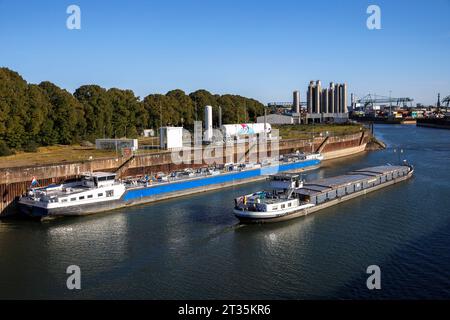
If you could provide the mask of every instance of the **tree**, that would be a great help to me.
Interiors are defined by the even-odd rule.
[[[20,148],[22,144],[26,141],[25,129],[22,122],[27,118],[28,114],[27,95],[27,82],[17,73],[6,68],[0,68],[0,139],[5,141],[8,146],[12,148]]]
[[[178,89],[167,92],[166,96],[173,99],[171,103],[174,103],[174,111],[179,115],[179,119],[183,119],[180,124],[187,126],[193,127],[193,124],[195,116],[195,111],[194,104],[190,96],[186,95],[185,92],[179,89]]]
[[[77,131],[84,120],[77,118],[82,115],[81,111],[82,107],[78,101],[67,91],[58,87],[50,82],[46,81],[39,84],[39,87],[45,91],[52,106],[51,111],[44,127],[49,129],[52,128],[52,134],[49,135],[49,142],[57,141],[57,143],[64,144],[76,143],[81,134]]]
[[[108,90],[108,94],[112,107],[113,114],[112,117],[112,123],[114,131],[118,137],[126,137],[134,138],[138,136],[137,121],[137,116],[142,117],[142,107],[138,97],[134,95],[133,91],[129,90],[122,90],[115,88]],[[139,130],[143,130],[142,122],[140,122]]]
[[[184,126],[191,129],[195,120],[204,121],[204,106],[211,105],[213,108],[213,123],[218,124],[218,106],[222,107],[223,123],[253,122],[257,116],[263,114],[264,107],[260,102],[237,95],[214,95],[203,89],[187,94],[179,89],[169,91],[165,94],[150,94],[141,101],[132,90],[123,90],[115,88],[107,90],[97,85],[83,85],[72,94],[50,82],[44,81],[38,85],[28,84],[18,73],[6,68],[0,68],[0,139],[5,154],[15,149],[34,150],[40,145],[71,144],[86,140],[93,140],[101,137],[126,136],[134,138],[146,128],[158,128],[162,126]]]
[[[107,90],[97,85],[85,85],[80,87],[75,91],[74,96],[83,106],[84,116],[86,123],[86,128],[83,137],[92,141],[96,138],[105,136],[109,137],[113,136],[113,130],[112,121],[113,109]]]

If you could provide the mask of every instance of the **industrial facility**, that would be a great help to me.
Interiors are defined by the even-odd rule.
[[[219,107],[218,123],[214,126],[212,114],[213,110],[212,106],[206,105],[204,111],[204,118],[203,131],[201,135],[202,139],[201,144],[207,144],[240,143],[247,141],[250,136],[256,137],[263,136],[268,139],[272,138],[271,134],[272,128],[269,123],[251,123],[229,124],[222,125],[221,121],[222,117],[221,112],[222,109]],[[160,127],[160,149],[175,150],[185,147],[191,147],[191,145],[199,143],[199,141],[188,141],[184,136],[183,132],[189,133],[188,131],[182,127]],[[195,130],[202,130],[197,126]],[[194,131],[194,140],[196,136]]]
[[[347,97],[347,86],[345,83],[341,84],[336,84],[331,81],[329,88],[322,88],[320,79],[315,82],[311,81],[308,87],[307,96],[307,112],[306,114],[305,123],[315,122],[334,121],[334,122],[348,119]]]
[[[304,124],[328,122],[345,122],[348,120],[347,93],[347,83],[342,84],[331,82],[329,88],[323,88],[320,80],[316,81],[310,81],[307,91],[306,98],[306,103],[302,103],[300,99],[300,92],[297,90],[293,92],[293,99],[292,103],[287,102],[269,103],[268,106],[273,113],[266,116],[266,121],[272,124]],[[262,116],[257,118],[257,122],[265,122],[264,117]]]

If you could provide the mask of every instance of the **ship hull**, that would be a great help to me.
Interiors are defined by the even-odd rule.
[[[125,202],[119,200],[106,201],[108,202],[98,203],[82,204],[75,206],[56,208],[45,208],[37,206],[19,202],[18,207],[21,212],[31,217],[36,218],[64,216],[77,216],[88,215],[101,212],[117,209],[126,206]]]
[[[406,180],[412,177],[414,170],[411,170],[407,175],[393,179],[382,184],[378,185],[337,198],[333,200],[328,201],[312,207],[298,210],[290,213],[282,214],[277,216],[264,218],[265,217],[251,217],[242,214],[242,211],[234,209],[235,216],[239,219],[240,223],[245,224],[253,224],[272,223],[285,221],[290,220],[311,214],[318,211],[329,207],[334,206],[346,201],[362,196],[371,192],[376,191],[395,184]]]
[[[218,175],[173,182],[156,184],[148,187],[139,187],[127,189],[120,199],[97,203],[84,204],[73,206],[57,208],[44,208],[30,202],[19,200],[19,207],[20,211],[32,217],[82,216],[121,208],[141,204],[143,204],[209,191],[265,179],[266,176],[277,172],[308,171],[318,168],[321,162],[319,159],[310,160],[281,164],[278,166],[270,166],[234,172],[225,173]]]

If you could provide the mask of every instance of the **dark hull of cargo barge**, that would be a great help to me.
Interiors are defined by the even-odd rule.
[[[120,208],[126,205],[120,200],[115,200],[102,203],[83,204],[81,205],[62,208],[54,208],[50,209],[18,203],[18,207],[21,213],[32,218],[56,217],[61,216],[79,216],[88,215],[96,213],[108,211]]]
[[[241,217],[237,215],[236,216],[241,224],[256,224],[273,223],[286,221],[305,216],[323,209],[340,204],[341,203],[364,195],[374,191],[376,191],[403,181],[407,180],[413,176],[414,170],[413,168],[407,175],[390,180],[378,185],[373,186],[369,188],[354,192],[350,194],[344,195],[333,200],[329,200],[325,202],[310,208],[304,209],[280,216],[271,218],[249,218]]]

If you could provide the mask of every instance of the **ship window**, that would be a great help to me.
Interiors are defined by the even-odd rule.
[[[292,203],[288,203],[288,207],[291,207],[292,205]]]
[[[284,209],[285,208],[285,204],[282,204],[281,207],[281,209]]]
[[[106,197],[112,197],[114,194],[114,190],[107,190],[106,193]]]
[[[273,205],[272,210],[278,210],[278,206],[274,206]]]
[[[88,198],[93,198],[93,195],[91,194],[86,197]]]
[[[62,201],[60,202],[65,202],[69,201],[65,198],[60,200]]]
[[[103,193],[98,193],[98,197],[102,197],[103,195]]]
[[[76,198],[71,198],[70,201],[76,201]]]
[[[83,200],[85,197],[84,196],[80,196],[79,199],[79,200]]]

